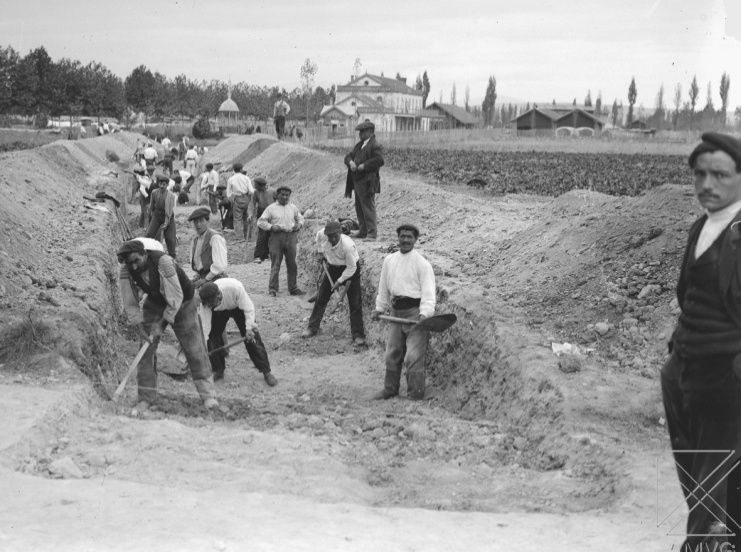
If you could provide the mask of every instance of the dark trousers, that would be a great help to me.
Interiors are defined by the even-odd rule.
[[[377,237],[377,225],[375,199],[375,194],[371,193],[365,193],[365,186],[359,187],[356,186],[354,194],[355,198],[355,208],[359,226],[358,235],[361,237]]]
[[[269,256],[269,249],[268,244],[270,233],[271,232],[263,230],[258,227],[258,229],[254,253],[254,258],[257,259],[266,260]],[[255,219],[260,217],[265,210],[262,208],[258,207]]]
[[[173,259],[176,259],[176,227],[174,217],[172,217],[169,224],[164,230],[164,237],[168,253]],[[149,227],[146,234],[146,238],[156,239],[160,239],[158,232],[160,227],[165,221],[165,216],[158,216],[156,213],[151,216]]]
[[[270,232],[268,243],[271,261],[271,268],[269,284],[269,291],[279,292],[279,278],[280,268],[283,261],[284,257],[287,271],[287,280],[289,292],[298,289],[297,284],[297,265],[296,261],[297,245],[297,232],[290,232],[279,231],[275,232]]]
[[[141,210],[138,223],[140,228],[148,228],[150,222],[149,218],[149,197],[146,198],[141,195],[141,193],[137,192],[139,199],[140,206]]]
[[[246,328],[244,312],[240,309],[212,311],[211,328],[208,341],[208,351],[214,350],[224,345],[224,331],[230,318],[235,321],[242,337],[246,336]],[[253,330],[254,336],[254,341],[244,343],[249,356],[255,367],[260,373],[269,373],[271,369],[266,349],[257,330]],[[225,370],[225,351],[210,355],[211,367],[214,374],[223,374]]]
[[[726,520],[727,473],[741,450],[741,356],[721,355],[696,358],[684,358],[674,352],[661,370],[661,384],[668,429],[680,483],[690,512],[687,523],[687,537],[681,549],[695,550],[698,545],[710,544],[712,550],[712,536],[692,536],[708,534],[712,524],[719,521],[726,524],[732,532],[736,526],[733,520]],[[713,451],[736,451],[730,460],[725,460],[730,453],[708,452]]]
[[[360,278],[360,266],[358,263],[356,272],[350,280],[343,285],[348,285],[347,297],[349,308],[351,333],[353,338],[361,337],[365,338],[362,309],[362,302]],[[331,286],[325,273],[322,279],[309,321],[308,328],[315,333],[317,332],[321,323],[327,305],[332,295]],[[345,266],[328,265],[330,275],[335,282],[345,269]]]
[[[275,119],[275,128],[277,136],[279,139],[284,135],[285,123],[285,116],[276,116]]]
[[[397,395],[399,391],[402,366],[406,366],[406,376],[409,399],[423,399],[425,388],[425,359],[429,335],[427,331],[415,329],[410,325],[393,323],[389,323],[388,328],[385,358],[386,372],[384,386],[391,394]],[[419,317],[419,308],[415,307],[411,309],[399,310],[391,309],[391,316],[417,321]]]
[[[183,302],[175,318],[172,328],[185,353],[189,369],[195,386],[203,400],[213,396],[213,381],[206,350],[203,341],[203,336],[197,317],[196,302],[192,299]],[[147,350],[139,363],[137,378],[139,399],[153,403],[157,396],[157,377],[155,357],[158,339]],[[142,309],[144,330],[149,334],[153,325],[160,320],[165,308],[145,299]]]

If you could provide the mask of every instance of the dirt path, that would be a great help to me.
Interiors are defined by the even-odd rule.
[[[476,417],[470,410],[450,408],[457,388],[439,377],[431,377],[432,399],[419,403],[400,398],[378,403],[368,399],[382,385],[383,324],[368,324],[369,347],[357,348],[351,343],[346,310],[326,318],[316,339],[300,339],[312,305],[287,293],[283,272],[279,297],[267,296],[268,264],[244,263],[244,247],[229,233],[230,275],[242,281],[252,298],[278,386],[270,389],[251,364],[244,348],[235,347],[227,360],[226,379],[216,387],[227,413],[205,413],[191,383],[160,376],[161,402],[156,410],[137,417],[129,416],[135,390],[130,384],[124,406],[102,400],[76,368],[62,362],[29,372],[10,364],[0,366],[0,550],[513,550],[670,550],[682,537],[669,535],[661,514],[681,501],[663,427],[635,414],[656,408],[652,381],[606,367],[600,358],[588,360],[579,374],[550,374],[548,380],[537,379],[555,365],[550,348],[551,328],[532,327],[523,311],[501,298],[503,283],[491,282],[487,267],[498,258],[503,243],[521,244],[521,236],[543,221],[551,202],[525,196],[488,197],[441,188],[430,192],[418,180],[394,175],[385,200],[395,219],[415,211],[409,201],[429,192],[431,203],[448,208],[421,213],[427,237],[422,244],[440,272],[440,283],[457,301],[470,304],[470,314],[487,310],[488,331],[503,345],[498,354],[528,368],[528,385],[537,387],[547,380],[559,388],[569,425],[544,426],[575,462],[538,464],[532,451],[559,452],[522,436],[502,416]],[[251,171],[280,171],[285,179],[310,177],[322,165],[313,158],[290,157],[291,163],[271,166],[272,147],[250,164]],[[187,258],[190,231],[187,207],[177,209],[180,260]],[[448,218],[465,214],[469,234],[439,231]],[[359,245],[369,264],[382,258],[385,241]],[[174,338],[168,335],[159,355],[162,370],[178,369],[166,353],[174,350]],[[135,341],[116,344],[122,360],[135,356]],[[432,341],[435,350],[468,346],[466,341]],[[311,292],[311,275],[302,275],[301,287]],[[240,155],[244,148],[234,146],[225,157]],[[473,366],[449,366],[462,373]],[[525,417],[537,425],[537,411]],[[467,315],[462,324],[481,320]]]

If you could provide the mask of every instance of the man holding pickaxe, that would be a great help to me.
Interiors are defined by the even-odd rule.
[[[397,319],[421,322],[434,314],[436,302],[436,283],[432,265],[413,248],[420,234],[416,226],[409,224],[403,224],[397,228],[399,250],[385,258],[382,267],[375,309],[371,315],[373,320],[377,320],[389,308],[392,316]],[[408,397],[415,400],[423,400],[425,389],[425,359],[429,333],[410,324],[391,322],[388,329],[385,357],[386,372],[383,390],[374,395],[373,399],[382,400],[398,395],[399,391],[402,365],[406,366]]]
[[[119,281],[123,305],[130,324],[135,325],[139,334],[142,347],[147,347],[138,365],[138,398],[137,411],[145,410],[155,403],[157,396],[157,375],[154,365],[155,351],[167,324],[171,326],[185,354],[194,384],[206,408],[218,408],[218,403],[214,397],[214,384],[204,341],[198,321],[193,286],[185,273],[172,258],[163,252],[146,250],[144,244],[137,240],[123,242],[118,251],[118,258],[121,265]],[[146,293],[146,297],[140,310],[139,305],[140,299]]]
[[[235,320],[243,340],[227,345],[230,346],[244,341],[247,352],[256,369],[263,374],[265,382],[270,386],[277,386],[277,379],[272,375],[267,352],[255,323],[255,308],[240,281],[233,278],[223,278],[207,283],[198,288],[201,302],[199,309],[202,321],[204,334],[208,339],[209,356],[215,380],[223,380],[225,369],[225,346],[223,336],[229,318]]]
[[[322,320],[327,305],[333,293],[342,287],[342,294],[347,295],[349,308],[351,333],[354,343],[359,346],[366,345],[363,319],[359,256],[357,249],[352,239],[348,236],[343,234],[341,224],[335,220],[329,220],[323,230],[317,233],[317,250],[319,262],[323,265],[325,273],[320,285],[309,321],[308,328],[303,332],[302,337],[308,338],[316,335]]]

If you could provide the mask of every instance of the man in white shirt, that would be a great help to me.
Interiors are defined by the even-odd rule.
[[[343,285],[348,286],[346,295],[348,301],[351,333],[355,344],[359,346],[365,345],[365,335],[362,308],[362,296],[359,257],[356,246],[350,237],[342,234],[342,228],[338,220],[329,220],[324,228],[319,230],[316,237],[318,258],[320,263],[326,263],[327,269],[334,282],[333,286],[325,274],[321,282],[307,328],[301,337],[311,337],[317,334],[327,305],[333,292]]]
[[[288,287],[290,295],[301,295],[305,293],[297,286],[297,265],[296,261],[297,245],[297,234],[303,225],[304,221],[303,217],[297,206],[289,202],[292,191],[288,186],[280,186],[276,191],[278,200],[267,207],[258,221],[258,227],[270,233],[268,245],[271,261],[271,268],[269,284],[269,293],[270,297],[276,297],[279,290],[279,275],[284,256],[286,262]]]
[[[226,277],[225,272],[227,268],[227,245],[223,236],[209,227],[210,210],[206,207],[198,207],[191,214],[188,219],[193,225],[196,235],[192,240],[191,251],[191,266],[195,273],[192,281],[196,290],[206,283]]]
[[[153,146],[151,142],[148,142],[146,147],[143,152],[143,158],[147,167],[150,166],[154,166],[158,157],[158,154],[156,150]]]
[[[195,173],[198,156],[194,145],[192,145],[185,154],[184,161],[184,168],[190,173]]]
[[[230,318],[235,321],[242,337],[246,337],[245,346],[249,356],[256,369],[263,374],[264,379],[269,386],[275,386],[278,382],[271,372],[268,355],[255,322],[255,309],[241,282],[232,278],[222,278],[216,281],[204,284],[199,290],[201,302],[200,311],[204,334],[207,338],[209,351],[213,351],[224,345],[223,337],[227,322]],[[215,381],[223,379],[225,370],[224,351],[210,355],[211,364]]]
[[[276,134],[279,140],[285,135],[285,117],[289,114],[291,109],[288,103],[284,99],[283,93],[278,93],[277,100],[274,105],[274,111],[273,115],[274,119]]]
[[[249,230],[253,220],[252,197],[254,194],[254,188],[250,178],[242,172],[243,165],[237,162],[233,165],[234,175],[228,179],[226,193],[233,209],[235,231],[241,226],[245,242],[248,240]],[[248,248],[247,242],[245,247]]]
[[[372,320],[378,320],[380,315],[390,309],[391,316],[419,322],[434,314],[436,302],[436,286],[434,273],[431,264],[413,249],[419,236],[419,230],[412,224],[403,224],[397,228],[399,251],[385,257],[382,267],[375,308],[372,314]],[[428,340],[428,332],[406,324],[389,323],[385,356],[386,373],[383,390],[373,396],[375,400],[388,399],[399,394],[402,364],[406,366],[406,373],[408,397],[415,400],[424,399],[425,383],[425,358]]]
[[[164,148],[169,152],[171,148],[171,140],[166,136],[162,139],[161,143]]]
[[[661,384],[667,424],[678,475],[689,509],[686,540],[680,548],[684,551],[716,547],[714,525],[719,522],[735,532],[739,520],[726,519],[726,507],[740,499],[732,500],[728,484],[730,467],[739,460],[741,446],[741,270],[741,141],[727,134],[711,132],[702,135],[702,141],[689,156],[689,164],[693,171],[695,191],[699,202],[707,212],[691,226],[677,287],[677,298],[682,311],[669,345],[670,355],[661,372]],[[729,454],[718,454],[718,451],[734,451]]]

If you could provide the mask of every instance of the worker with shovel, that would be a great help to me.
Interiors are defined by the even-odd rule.
[[[393,317],[419,323],[434,314],[436,302],[436,284],[432,265],[413,248],[420,234],[416,226],[409,224],[403,224],[397,228],[399,250],[385,258],[382,267],[375,309],[371,315],[373,320],[378,320],[385,311],[390,310]],[[425,389],[425,358],[429,335],[427,329],[403,323],[393,322],[389,324],[385,356],[386,373],[383,390],[374,395],[375,400],[389,399],[399,394],[402,363],[406,366],[408,397],[415,400],[423,400]]]
[[[198,320],[193,286],[185,273],[171,257],[162,252],[146,250],[144,244],[137,240],[123,242],[118,251],[118,260],[122,263],[119,275],[119,284],[124,308],[130,323],[136,325],[144,351],[138,366],[138,403],[135,408],[140,413],[155,403],[157,396],[157,375],[154,365],[156,349],[166,326],[171,326],[185,354],[194,384],[207,409],[218,407],[218,403],[214,397],[214,385],[205,345]],[[140,311],[139,305],[140,297],[147,294]]]
[[[344,293],[348,299],[351,332],[354,343],[359,346],[365,345],[365,333],[363,319],[359,256],[357,249],[352,239],[348,235],[343,235],[340,221],[330,220],[326,224],[323,230],[317,233],[317,243],[319,262],[323,264],[325,271],[314,304],[307,329],[303,332],[302,337],[308,338],[317,334],[320,325],[327,305],[333,293],[343,286]]]
[[[208,340],[209,356],[215,380],[220,380],[224,378],[225,366],[224,351],[227,347],[244,342],[249,356],[256,369],[263,374],[265,382],[270,386],[277,386],[277,380],[271,372],[267,351],[263,343],[255,322],[255,308],[241,282],[233,278],[223,278],[207,283],[200,287],[199,292],[201,303],[199,307],[204,333]],[[224,331],[230,318],[234,320],[243,339],[225,346],[223,336]]]

